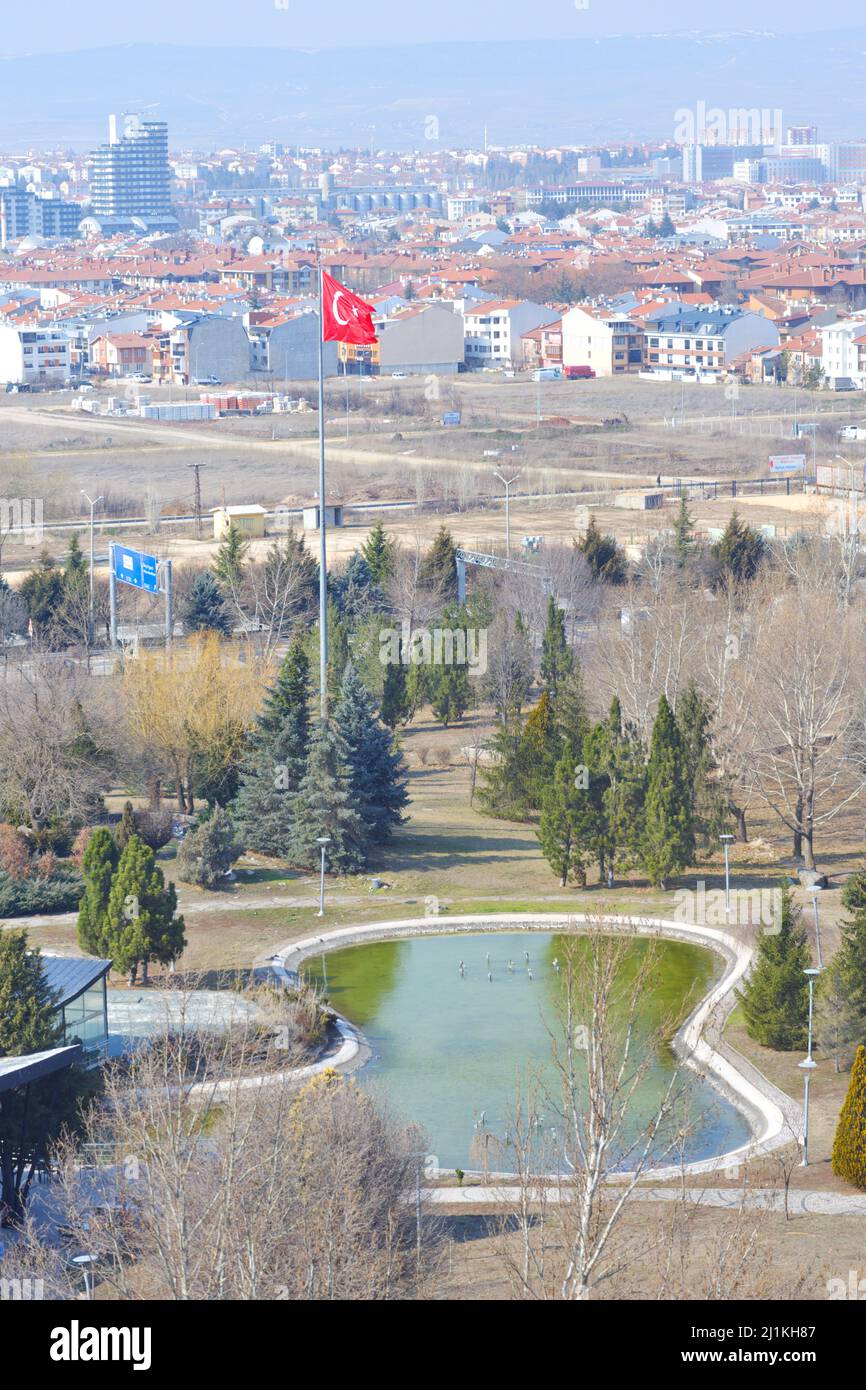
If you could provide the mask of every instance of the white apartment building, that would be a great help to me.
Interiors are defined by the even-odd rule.
[[[17,326],[0,323],[0,383],[31,386],[62,384],[70,375],[70,337],[65,330],[54,327],[41,328]]]
[[[828,325],[819,329],[821,341],[821,367],[831,385],[836,378],[848,378],[862,390],[866,383],[866,314],[860,314]]]
[[[586,309],[576,306],[564,313],[562,320],[562,344],[563,366],[590,366],[598,378],[640,371],[643,357],[643,327],[626,316],[613,314],[609,311]]]
[[[491,300],[463,309],[465,362],[468,368],[501,367],[519,367],[522,363],[522,337],[524,333],[557,320],[560,315],[554,310],[530,301],[510,300]]]

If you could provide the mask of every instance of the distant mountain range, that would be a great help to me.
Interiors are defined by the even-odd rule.
[[[144,44],[0,60],[0,151],[60,145],[86,149],[106,138],[107,112],[131,109],[169,121],[171,147],[215,148],[270,139],[333,148],[369,144],[392,149],[481,145],[485,127],[491,144],[556,143],[673,137],[679,110],[704,102],[707,107],[781,109],[784,124],[818,124],[821,138],[866,137],[866,27],[845,31],[777,35],[750,32],[622,36],[555,42],[415,45],[329,50],[186,47]]]

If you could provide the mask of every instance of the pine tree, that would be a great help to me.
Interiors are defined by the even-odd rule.
[[[494,816],[525,821],[540,808],[542,793],[562,752],[562,741],[555,721],[549,693],[545,691],[523,725],[518,719],[496,728],[491,743],[494,758],[490,767],[483,770],[479,799],[484,809]]]
[[[393,730],[399,725],[408,721],[410,709],[407,687],[407,668],[400,662],[391,662],[386,666],[380,708],[380,717],[383,723]]]
[[[212,570],[215,578],[221,589],[230,595],[238,593],[243,576],[244,565],[250,548],[250,542],[232,522],[217,551],[212,564]]]
[[[578,761],[570,741],[566,743],[541,796],[541,812],[537,834],[543,854],[559,877],[562,888],[571,880],[583,885],[586,881],[586,865],[596,848],[600,830],[597,805],[593,800],[588,786],[583,784]]]
[[[570,671],[572,663],[572,656],[567,643],[565,630],[564,611],[558,607],[552,594],[548,598],[546,625],[542,641],[541,677],[544,688],[549,692],[551,699],[555,701],[560,687]]]
[[[350,558],[343,574],[330,580],[329,589],[340,615],[353,628],[366,617],[383,609],[385,605],[384,594],[361,553],[356,552]]]
[[[439,529],[430,550],[425,557],[420,568],[419,578],[422,583],[431,589],[441,591],[443,597],[446,602],[454,602],[457,598],[456,545],[450,532],[443,522]]]
[[[832,1169],[834,1174],[861,1189],[866,1189],[866,1048],[862,1044],[857,1050],[852,1069],[848,1093],[839,1118],[832,1153]]]
[[[260,852],[286,858],[291,855],[294,820],[294,801],[306,768],[310,739],[310,692],[309,661],[303,638],[300,634],[292,641],[274,684],[269,690],[249,741],[249,751],[244,763],[239,790],[232,809],[236,826],[246,846]]]
[[[82,858],[82,869],[84,881],[84,893],[79,905],[77,936],[80,947],[90,955],[101,956],[104,949],[104,936],[109,895],[113,876],[120,858],[120,852],[114,837],[106,827],[97,827],[89,839]]]
[[[135,983],[139,963],[143,968],[143,982],[147,982],[148,966],[151,961],[167,964],[178,957],[186,944],[183,918],[176,915],[177,897],[173,883],[166,885],[161,868],[157,865],[154,852],[134,835],[122,852],[113,878],[108,901],[104,939],[110,956],[118,969],[130,971],[130,982]]]
[[[383,524],[379,519],[361,547],[360,553],[367,566],[373,581],[378,584],[382,584],[392,574],[396,557],[396,544],[385,532]]]
[[[88,580],[88,571],[77,535],[73,533],[70,539],[68,548],[64,563],[63,578],[64,588],[68,591],[72,589],[86,587]]]
[[[719,564],[722,575],[740,583],[747,582],[754,578],[764,557],[765,547],[763,536],[741,520],[735,509],[723,534],[711,551]]]
[[[781,886],[782,908],[778,931],[761,933],[755,966],[740,995],[749,1036],[765,1046],[784,1051],[799,1050],[806,1046],[808,1034],[809,988],[805,971],[811,963],[806,935],[799,923],[799,910],[794,908],[789,886],[785,883]]]
[[[41,639],[48,636],[64,599],[64,587],[63,576],[57,569],[53,558],[47,549],[43,549],[38,566],[25,577],[18,590],[20,596],[27,606],[28,616],[32,620],[35,636]]]
[[[232,625],[222,593],[212,572],[204,571],[194,580],[186,600],[181,610],[181,617],[186,631],[191,632],[211,630],[225,636],[231,636]]]
[[[861,868],[848,879],[842,891],[842,904],[847,914],[840,924],[840,947],[833,962],[839,974],[839,982],[854,1016],[858,1021],[861,1036],[857,1041],[866,1041],[866,868]]]
[[[134,812],[131,801],[127,800],[124,805],[121,818],[114,832],[114,838],[118,851],[122,852],[136,831]]]
[[[584,557],[594,578],[613,585],[620,585],[626,582],[628,571],[628,564],[625,554],[617,545],[613,536],[601,534],[595,517],[591,515],[584,538],[580,541],[574,541],[574,546]]]
[[[55,998],[43,974],[39,951],[28,951],[28,937],[24,929],[0,932],[0,1056],[18,1056],[50,1049],[62,1045],[64,1029],[62,1015],[55,1005]]]
[[[308,869],[318,868],[320,859],[319,837],[328,836],[331,842],[326,846],[326,863],[331,872],[352,873],[360,871],[365,866],[368,835],[355,805],[352,790],[352,775],[345,742],[333,723],[327,720],[318,723],[313,736],[307,768],[298,793],[292,857],[297,864]]]
[[[608,784],[603,794],[603,802],[607,840],[608,867],[628,868],[639,861],[644,821],[644,805],[646,790],[646,763],[643,746],[635,727],[623,721],[620,701],[614,696],[604,728],[603,765],[607,775]]]
[[[217,806],[211,815],[186,836],[179,847],[176,860],[177,875],[182,882],[193,884],[208,889],[213,889],[223,884],[227,873],[242,851],[242,846],[236,838],[233,822],[225,808]]]
[[[686,493],[681,493],[678,515],[674,525],[674,548],[677,567],[682,570],[686,568],[694,548],[693,521],[688,509]]]
[[[407,804],[406,776],[402,756],[394,747],[393,735],[375,716],[372,700],[351,664],[346,669],[339,697],[332,716],[344,742],[351,779],[352,803],[360,816],[370,843],[377,844],[384,842],[401,822],[403,807]]]
[[[653,885],[664,888],[666,879],[694,862],[693,805],[686,752],[669,703],[664,695],[660,699],[652,734],[649,760],[647,766],[641,857],[643,867]]]
[[[677,701],[676,722],[681,736],[686,760],[694,817],[695,834],[705,847],[716,843],[718,834],[727,827],[727,804],[713,778],[716,768],[710,733],[714,711],[694,680],[690,680]]]
[[[460,640],[459,634],[464,634],[464,651],[468,651],[467,623],[469,617],[465,608],[458,610],[446,608],[443,617],[444,629],[453,633],[454,650],[448,654],[444,650],[442,663],[432,665],[428,670],[428,693],[434,715],[446,727],[461,720],[472,703],[472,691],[467,660],[459,661],[453,658],[458,655],[457,645]]]

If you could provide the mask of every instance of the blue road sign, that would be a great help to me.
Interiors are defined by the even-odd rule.
[[[445,413],[442,418],[442,422],[443,426],[459,426],[461,422],[461,413],[457,411]]]
[[[117,581],[152,593],[159,593],[158,574],[158,563],[156,558],[115,543],[113,547],[114,559],[114,573]]]

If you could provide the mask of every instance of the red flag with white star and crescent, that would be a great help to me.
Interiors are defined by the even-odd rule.
[[[323,270],[322,275],[323,342],[334,341],[359,345],[376,343],[377,338],[372,319],[373,307],[347,289]]]

